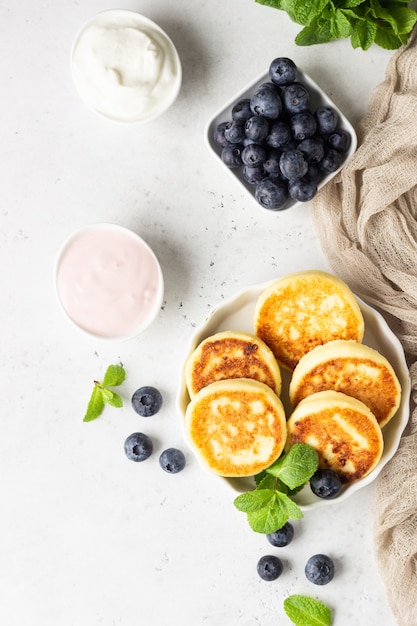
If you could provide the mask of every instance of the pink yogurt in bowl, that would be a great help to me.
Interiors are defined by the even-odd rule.
[[[66,240],[59,253],[55,271],[55,281],[58,298],[64,311],[73,323],[84,332],[98,339],[121,340],[133,338],[147,328],[154,320],[161,308],[164,290],[163,277],[160,265],[154,253],[146,242],[132,231],[119,225],[102,223],[87,226],[74,233]]]

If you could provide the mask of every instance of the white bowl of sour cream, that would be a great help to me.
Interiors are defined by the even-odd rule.
[[[75,232],[65,241],[58,254],[55,269],[55,284],[59,302],[69,319],[80,329],[94,338],[112,340],[124,340],[133,338],[145,330],[154,320],[160,311],[163,299],[164,285],[162,272],[158,259],[147,243],[133,231],[118,225],[102,223],[87,226]]]
[[[182,70],[179,55],[171,39],[156,23],[134,11],[114,9],[100,12],[83,26],[78,33],[73,43],[71,57],[71,67],[74,84],[81,98],[88,107],[106,118],[117,122],[132,123],[142,123],[154,119],[166,111],[177,98],[182,83]]]

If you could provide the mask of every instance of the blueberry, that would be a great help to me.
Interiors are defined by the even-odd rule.
[[[266,160],[263,165],[266,172],[271,175],[281,177],[281,171],[279,166],[279,162],[282,151],[275,149],[271,149],[268,155]]]
[[[332,107],[326,106],[321,106],[316,110],[314,114],[317,124],[317,129],[319,133],[323,134],[327,134],[332,132],[336,129],[338,121],[338,113]]]
[[[175,474],[183,470],[185,466],[186,462],[185,457],[182,451],[178,449],[174,448],[169,448],[162,452],[159,458],[159,463],[162,469],[168,473]]]
[[[253,185],[257,184],[266,178],[269,175],[265,171],[262,165],[253,167],[251,166],[245,165],[242,171],[242,176],[249,184]]]
[[[269,130],[269,124],[268,120],[264,117],[260,115],[254,115],[246,121],[245,126],[245,131],[246,137],[255,141],[260,142],[264,140],[268,134]]]
[[[283,570],[283,566],[281,560],[277,556],[271,555],[265,555],[258,560],[257,567],[257,571],[259,575],[263,580],[268,581],[273,581],[277,579],[281,574]]]
[[[328,139],[328,143],[330,147],[340,152],[345,152],[350,147],[351,139],[350,134],[346,131],[342,129],[338,129],[329,135]]]
[[[297,201],[302,202],[307,202],[311,200],[316,195],[317,191],[317,184],[315,180],[306,176],[292,181],[289,181],[288,185],[288,189],[290,197]]]
[[[261,165],[266,161],[267,156],[267,152],[266,147],[260,144],[252,143],[247,146],[243,150],[241,155],[243,163],[246,165],[254,167]]]
[[[316,131],[317,125],[316,121],[314,117],[311,113],[306,111],[301,113],[295,114],[291,117],[290,122],[291,129],[293,136],[297,141],[301,141],[314,135]]]
[[[286,111],[290,114],[294,114],[308,110],[310,102],[310,95],[308,89],[302,84],[298,82],[295,82],[288,86],[287,86],[283,94],[283,104]]]
[[[331,148],[326,151],[323,158],[320,162],[320,168],[327,173],[332,173],[336,171],[342,164],[344,159],[342,154],[336,150]]]
[[[333,471],[329,469],[318,469],[310,480],[310,487],[313,493],[317,496],[324,499],[329,499],[337,497],[340,493],[342,489],[342,483],[340,477]]]
[[[242,160],[241,156],[242,150],[240,145],[230,145],[223,148],[221,154],[221,158],[225,165],[231,169],[240,167],[242,164]]]
[[[268,81],[259,85],[256,90],[268,89],[272,90],[274,92],[279,95],[281,95],[282,91],[279,86],[273,83]]]
[[[281,86],[283,85],[287,85],[295,81],[297,74],[297,68],[295,64],[291,59],[284,57],[280,57],[273,60],[270,65],[269,70],[269,75],[271,80],[276,84]]]
[[[227,122],[224,132],[225,139],[229,142],[235,144],[243,143],[242,142],[245,136],[244,126],[244,122],[239,120],[235,120]]]
[[[299,142],[297,149],[301,151],[304,155],[306,159],[309,164],[316,164],[321,161],[324,155],[324,147],[322,142],[316,138],[312,137],[303,140]]]
[[[278,118],[282,110],[282,105],[280,95],[275,91],[270,88],[259,88],[253,95],[250,101],[250,106],[253,114],[261,115],[269,119],[274,119]]]
[[[157,413],[160,409],[162,405],[162,395],[155,387],[149,386],[145,386],[136,390],[133,395],[131,400],[132,406],[136,413],[144,417],[148,417]]]
[[[334,564],[331,558],[323,554],[317,554],[311,557],[310,557],[305,566],[305,575],[309,581],[317,585],[326,585],[334,578]]]
[[[132,434],[125,440],[124,447],[127,458],[135,462],[141,462],[147,459],[152,454],[153,450],[153,444],[151,439],[147,435],[143,433],[138,432]]]
[[[267,539],[272,546],[278,547],[282,547],[286,546],[293,540],[294,534],[294,528],[290,522],[286,522],[282,528],[274,532],[267,535]]]
[[[291,130],[289,126],[285,122],[279,121],[272,124],[269,133],[266,138],[267,145],[273,148],[282,148],[287,145],[292,138]]]
[[[245,121],[253,115],[250,106],[250,98],[245,98],[236,103],[233,107],[231,113],[233,120],[240,121]]]
[[[308,168],[308,164],[302,152],[298,150],[285,150],[280,157],[280,168],[283,176],[289,180],[294,180],[303,177],[307,172]]]
[[[262,207],[272,210],[279,210],[283,208],[288,198],[288,191],[286,183],[283,180],[267,178],[266,179],[257,184],[255,191],[255,198]]]
[[[317,182],[321,179],[323,178],[323,173],[320,169],[318,165],[313,163],[309,163],[308,167],[307,176]]]
[[[216,145],[222,148],[228,145],[230,145],[230,142],[226,139],[225,134],[225,130],[228,123],[226,122],[222,122],[216,126],[213,132],[213,139]]]

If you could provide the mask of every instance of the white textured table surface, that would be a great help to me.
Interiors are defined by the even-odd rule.
[[[349,40],[312,48],[297,48],[292,40],[299,29],[282,13],[247,0],[175,0],[125,1],[122,8],[136,9],[160,24],[174,40],[182,60],[184,76],[181,94],[170,112],[146,126],[120,126],[100,119],[85,108],[73,87],[69,64],[70,45],[78,28],[97,12],[114,6],[97,1],[3,0],[0,4],[1,137],[0,238],[2,301],[0,483],[0,624],[7,626],[124,626],[172,624],[176,626],[269,626],[290,624],[281,604],[291,592],[314,595],[334,608],[334,626],[394,625],[373,555],[372,488],[366,488],[347,501],[309,513],[295,525],[297,535],[290,547],[274,550],[284,561],[284,574],[274,583],[262,582],[255,571],[259,557],[272,551],[265,538],[250,531],[243,514],[234,509],[232,493],[202,471],[184,443],[175,404],[180,366],[191,333],[213,306],[246,286],[305,268],[328,269],[310,220],[309,205],[282,213],[267,213],[248,199],[208,152],[202,136],[206,121],[228,97],[266,69],[275,56],[289,56],[317,81],[355,125],[364,113],[373,88],[383,79],[390,53],[375,47],[366,53],[352,50]],[[156,250],[167,282],[163,310],[154,325],[139,338],[123,344],[104,344],[88,339],[71,327],[57,306],[52,278],[55,255],[62,241],[76,228],[97,221],[115,222],[137,231]],[[96,422],[81,422],[94,378],[100,378],[108,364],[122,361],[127,371],[123,410],[107,409]],[[130,394],[145,383],[157,386],[165,397],[162,411],[154,418],[139,418],[130,407]],[[319,551],[333,556],[338,572],[327,587],[316,588],[303,577],[306,558]],[[130,463],[123,453],[124,438],[139,429],[155,438],[156,453],[144,464]],[[174,477],[159,469],[158,453],[172,445],[186,451],[187,469]]]

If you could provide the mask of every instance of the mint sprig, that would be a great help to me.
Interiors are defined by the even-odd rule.
[[[318,468],[318,455],[315,449],[307,444],[299,443],[292,446],[288,452],[282,456],[264,472],[255,478],[256,486],[254,490],[241,494],[235,498],[234,503],[237,509],[247,514],[247,519],[250,526],[255,532],[269,534],[281,528],[290,519],[301,519],[303,514],[300,508],[290,497],[308,481]]]
[[[406,43],[411,32],[417,21],[417,12],[407,6],[407,0],[256,0],[258,3],[284,11],[288,14],[292,21],[303,26],[302,30],[298,33],[295,39],[296,44],[302,46],[325,43],[341,38],[350,38],[352,47],[366,50],[370,48],[373,43],[385,49],[394,50]]]
[[[109,365],[106,371],[102,382],[94,381],[94,386],[83,421],[87,422],[92,421],[98,418],[104,410],[105,404],[118,408],[123,407],[123,401],[120,395],[108,387],[120,386],[125,379],[126,373],[124,369],[121,365]]]
[[[331,626],[332,622],[331,611],[327,606],[312,597],[294,594],[288,597],[284,600],[284,609],[287,615],[296,626]]]

